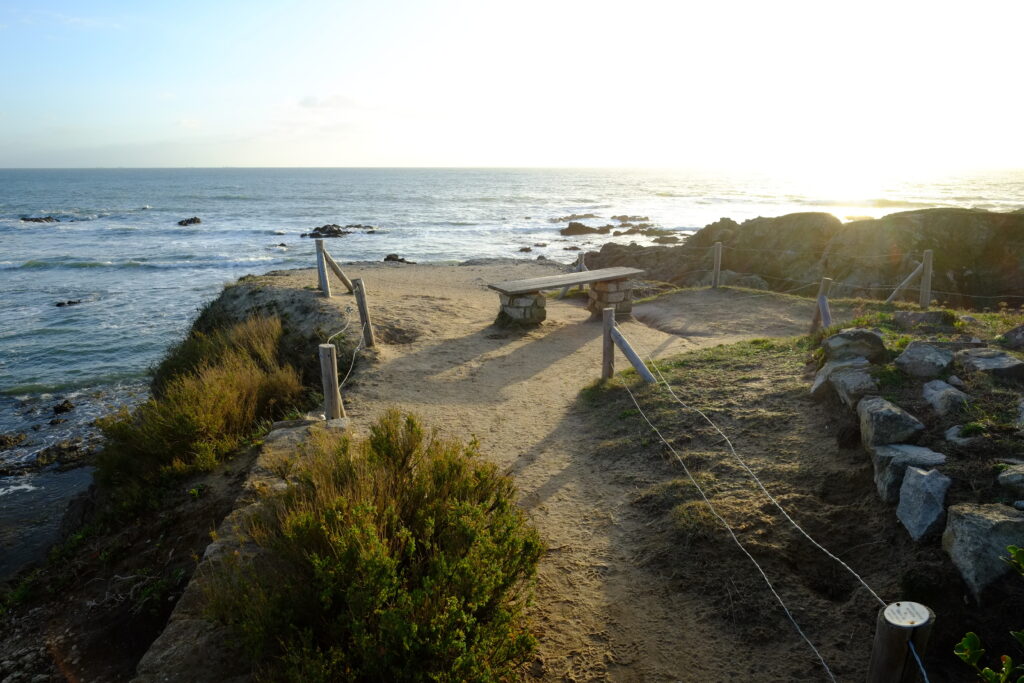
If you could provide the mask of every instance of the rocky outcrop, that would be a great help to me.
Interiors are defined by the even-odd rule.
[[[53,406],[52,410],[55,415],[66,413],[71,411],[75,407],[69,400],[65,399],[60,403]]]
[[[899,502],[897,509],[897,517],[914,541],[920,541],[941,531],[945,515],[945,497],[953,480],[936,470],[925,470],[915,467],[911,467],[906,470],[900,491]]]
[[[391,253],[386,255],[383,259],[384,262],[393,262],[413,265],[416,262],[409,261],[395,253]]]
[[[549,219],[549,222],[555,223],[584,220],[587,219],[593,219],[598,217],[596,214],[590,213],[584,214],[573,214],[566,216],[558,217]]]
[[[1002,504],[989,504],[983,505],[966,503],[951,506],[948,511],[948,522],[942,538],[943,549],[947,552],[974,596],[978,598],[983,590],[995,580],[1010,571],[1010,565],[999,558],[1006,556],[1006,546],[1024,544],[1024,513]]]
[[[188,226],[200,224],[202,222],[200,218],[196,216],[194,216],[186,219],[180,220],[176,223],[180,226]]]
[[[52,216],[47,216],[43,217],[20,217],[21,222],[38,223],[51,223],[60,222],[59,219],[55,218]]]
[[[588,226],[578,222],[570,222],[567,227],[560,230],[559,233],[564,236],[573,236],[597,234],[609,234],[614,226],[608,225],[602,226],[597,228]]]
[[[27,439],[27,435],[24,433],[7,433],[3,434],[0,434],[0,451],[9,450],[16,447]]]
[[[300,237],[321,238],[333,238],[342,237],[346,235],[352,234],[353,231],[347,230],[336,224],[328,224],[318,227],[307,233],[302,233]]]

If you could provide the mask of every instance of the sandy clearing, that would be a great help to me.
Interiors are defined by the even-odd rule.
[[[540,648],[529,675],[545,681],[618,680],[622,681],[717,680],[723,672],[707,654],[687,643],[702,633],[720,632],[720,628],[701,627],[708,608],[671,589],[669,580],[640,567],[635,542],[647,522],[627,504],[635,488],[628,478],[615,476],[591,457],[601,444],[587,433],[576,400],[579,390],[600,375],[600,324],[590,323],[582,299],[548,302],[548,320],[538,329],[525,332],[501,330],[491,325],[497,312],[497,294],[485,288],[488,282],[552,274],[553,265],[524,261],[516,264],[467,266],[344,265],[348,277],[365,279],[372,313],[382,344],[358,364],[344,392],[347,409],[357,431],[391,405],[415,412],[445,433],[462,438],[472,434],[479,439],[482,452],[514,477],[521,493],[521,502],[549,547],[539,569],[537,600],[532,614],[539,628]],[[691,290],[636,307],[636,320],[620,323],[626,337],[658,357],[749,337],[791,335],[805,331],[809,316],[797,315],[792,304],[730,291]],[[316,283],[314,270],[273,277],[274,286],[302,288]],[[328,303],[355,318],[353,298],[345,292]],[[619,355],[616,368],[628,367]]]

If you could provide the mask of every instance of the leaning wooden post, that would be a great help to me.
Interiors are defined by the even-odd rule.
[[[823,278],[821,281],[818,294],[816,298],[816,306],[810,329],[809,334],[813,334],[820,326],[829,327],[832,323],[830,312],[827,299],[832,283],[832,278]]]
[[[324,249],[323,253],[326,263],[334,273],[345,286],[351,294],[354,292],[354,288],[351,282],[338,265],[326,250]]]
[[[715,242],[713,249],[714,260],[712,288],[718,288],[720,284],[720,276],[722,257],[722,242]]]
[[[317,266],[318,271],[319,287],[324,296],[331,297],[330,285],[328,279],[326,270],[324,246],[322,239],[315,239],[316,244]]]
[[[362,327],[364,344],[367,348],[371,348],[375,346],[375,339],[366,301],[366,290],[362,279],[358,278],[352,280]]]
[[[920,262],[908,277],[898,285],[885,301],[886,304],[893,303],[902,291],[923,271],[924,264]]]
[[[319,344],[319,353],[324,399],[325,417],[329,420],[341,418],[346,416],[341,397],[338,379],[338,369],[336,347],[332,344]]]
[[[929,308],[931,297],[932,271],[933,267],[933,250],[924,250],[923,268],[920,291],[920,307],[925,310]]]
[[[611,333],[615,325],[615,311],[614,307],[608,307],[603,309],[602,371],[601,380],[609,380],[614,374],[614,344]]]
[[[912,602],[896,602],[879,611],[866,683],[909,683],[922,680],[919,676],[921,669],[914,654],[923,659],[935,618],[934,612],[926,606]],[[913,643],[913,653],[908,643]]]

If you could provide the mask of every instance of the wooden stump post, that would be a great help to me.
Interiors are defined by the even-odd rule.
[[[885,301],[886,304],[893,303],[902,291],[904,289],[923,271],[923,263],[917,264],[917,266],[908,277],[898,285]]]
[[[720,276],[722,257],[722,242],[715,242],[713,249],[714,260],[712,288],[718,289],[720,283]]]
[[[920,291],[920,307],[925,310],[929,308],[931,297],[932,276],[933,262],[933,251],[929,249],[924,251],[923,267]]]
[[[375,339],[368,309],[366,298],[366,288],[361,278],[352,279],[363,333],[364,344],[367,348],[371,348],[375,346]]]
[[[918,603],[910,602],[898,602],[889,605],[879,611],[866,683],[911,683],[920,680],[920,667],[908,643],[912,643],[919,658],[923,658],[934,622],[935,616],[931,609]]]
[[[324,245],[322,239],[315,239],[316,246],[317,266],[318,271],[319,287],[325,297],[331,297],[331,292],[326,270]]]
[[[609,380],[614,374],[614,344],[611,333],[615,325],[615,311],[614,307],[608,307],[603,309],[603,332],[602,355],[602,380]]]
[[[329,420],[341,418],[346,416],[340,392],[338,377],[338,368],[336,350],[334,344],[319,344],[319,353],[324,399],[325,418]]]
[[[816,306],[810,329],[809,334],[813,334],[820,327],[827,327],[831,326],[832,322],[830,311],[827,299],[832,283],[832,278],[823,278],[820,284],[818,294],[816,298]]]
[[[325,249],[324,249],[323,253],[326,263],[334,273],[345,286],[351,294],[354,290],[352,283],[339,266]]]

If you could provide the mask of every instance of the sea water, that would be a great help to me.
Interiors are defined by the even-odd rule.
[[[1024,207],[1024,172],[987,174],[922,182],[898,181],[862,197],[771,176],[665,171],[514,169],[102,169],[94,170],[0,170],[0,432],[25,432],[29,438],[16,448],[0,453],[0,466],[32,460],[42,448],[73,436],[91,436],[91,421],[121,405],[134,405],[145,398],[147,371],[184,332],[200,306],[217,295],[222,286],[245,274],[314,266],[314,243],[300,234],[327,223],[373,225],[373,235],[361,230],[327,243],[337,261],[380,260],[390,252],[420,263],[485,257],[548,258],[570,263],[577,255],[566,246],[595,249],[607,241],[651,243],[644,235],[561,238],[557,218],[571,214],[596,213],[599,218],[581,221],[598,227],[617,214],[645,216],[660,227],[687,233],[725,216],[738,220],[801,211],[829,211],[841,218],[879,216],[906,209],[951,206],[1009,210]],[[59,477],[0,477],[0,525],[18,525],[18,534],[0,532],[0,553],[8,550],[5,539],[25,543],[25,515],[4,518],[3,510],[31,508],[35,499],[52,504]],[[66,398],[77,407],[51,426],[54,405]],[[49,216],[60,222],[26,223],[22,218]],[[202,223],[183,227],[177,221],[198,215]],[[75,475],[69,488],[80,487],[85,479]]]

